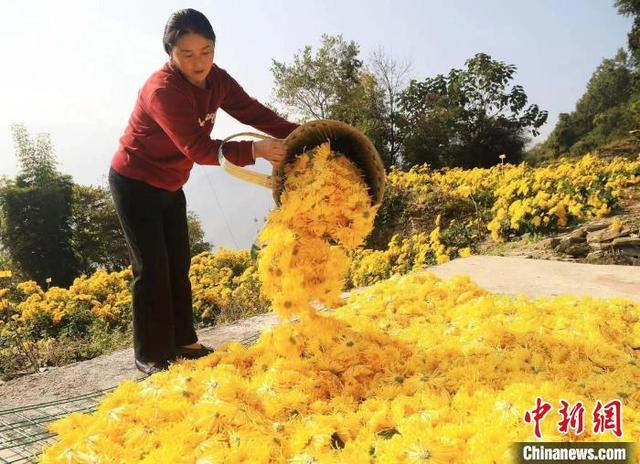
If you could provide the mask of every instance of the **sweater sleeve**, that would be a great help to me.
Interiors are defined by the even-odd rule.
[[[195,104],[191,103],[189,96],[174,88],[166,87],[156,89],[150,96],[148,105],[150,114],[182,154],[198,164],[213,165],[219,165],[217,152],[222,141],[211,139],[209,134],[201,128],[198,122]],[[224,145],[224,155],[231,162],[240,166],[254,164],[251,141],[230,141]]]
[[[292,123],[283,118],[273,111],[259,102],[254,98],[248,95],[238,82],[225,71],[220,69],[225,88],[224,97],[221,104],[221,108],[240,122],[253,127],[268,134],[273,137],[280,138],[286,138],[292,131],[298,127],[298,124]]]

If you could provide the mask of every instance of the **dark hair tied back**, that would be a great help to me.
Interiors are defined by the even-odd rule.
[[[173,48],[177,43],[180,37],[188,33],[195,33],[213,41],[215,46],[216,36],[209,21],[203,13],[193,9],[190,8],[177,11],[171,15],[165,27],[163,38],[163,43],[165,51],[170,55]]]

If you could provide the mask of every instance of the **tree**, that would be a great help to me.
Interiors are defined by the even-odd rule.
[[[295,56],[291,65],[273,60],[271,69],[275,80],[274,95],[280,105],[284,107],[284,111],[295,116],[304,121],[315,119],[336,119],[356,127],[369,137],[380,153],[387,166],[392,163],[387,147],[384,113],[384,91],[380,87],[374,75],[363,66],[363,62],[359,57],[359,47],[354,41],[346,42],[341,35],[333,36],[323,35],[321,46],[314,55],[311,45],[307,46]]]
[[[127,247],[111,197],[110,192],[103,187],[74,185],[73,192],[72,225],[72,247],[79,263],[79,273],[90,275],[99,268],[103,268],[109,272],[121,270],[129,265],[129,257]]]
[[[212,244],[204,240],[204,230],[203,230],[197,214],[192,211],[188,211],[187,216],[189,232],[190,254],[192,257],[203,252],[210,252],[212,249]]]
[[[406,85],[406,80],[412,67],[409,62],[398,62],[389,57],[384,50],[380,48],[373,53],[370,61],[373,74],[383,91],[384,110],[383,114],[388,156],[393,164],[398,164],[401,145],[398,123],[398,101],[401,93],[404,89]]]
[[[280,102],[294,111],[304,120],[329,118],[339,105],[344,106],[350,95],[359,82],[358,73],[362,66],[362,61],[358,59],[359,47],[355,42],[345,42],[341,35],[336,36],[322,35],[322,44],[314,58],[311,46],[305,46],[303,50],[295,56],[291,65],[273,60],[271,69],[275,80],[275,96]]]
[[[129,265],[128,249],[109,190],[103,187],[77,185],[73,183],[71,177],[59,173],[48,134],[38,134],[33,141],[24,126],[19,124],[12,127],[20,171],[15,179],[0,179],[0,265],[11,265],[13,271],[20,273],[22,278],[36,280],[43,288],[49,285],[68,286],[79,274],[90,274],[101,268],[110,272],[122,269]],[[191,256],[211,250],[212,246],[204,240],[204,233],[196,214],[188,211],[188,224]]]
[[[0,192],[0,199],[3,215],[1,236],[3,245],[12,260],[28,278],[36,280],[39,284],[45,286],[49,277],[52,284],[65,286],[71,283],[77,272],[77,263],[71,247],[71,218],[72,182],[70,177],[62,175],[57,171],[55,159],[48,134],[39,134],[33,141],[29,136],[27,129],[21,124],[14,124],[12,130],[20,171],[14,180],[7,183]]]
[[[16,155],[20,167],[19,182],[25,185],[43,185],[56,180],[59,176],[57,169],[57,162],[53,153],[53,149],[49,134],[45,133],[41,133],[37,134],[34,140],[31,140],[27,128],[22,124],[13,124],[11,128],[16,150]]]
[[[587,119],[591,119],[597,114],[605,111],[613,107],[628,101],[631,95],[632,87],[632,66],[627,54],[623,49],[619,49],[613,59],[604,59],[590,78],[586,92],[576,104],[576,113]]]
[[[120,225],[110,193],[106,188],[98,186],[86,186],[74,185],[73,215],[73,249],[80,263],[79,272],[86,274],[90,274],[101,268],[111,272],[120,270],[128,266],[130,262],[126,241]],[[188,210],[187,219],[189,233],[190,255],[194,256],[205,251],[211,251],[212,245],[204,240],[204,232],[196,214]]]
[[[611,141],[624,136],[640,122],[640,114],[633,103],[634,91],[634,73],[632,63],[624,49],[619,49],[614,58],[605,58],[591,76],[584,94],[578,101],[573,112],[560,114],[558,123],[545,142],[539,147],[532,151],[532,158],[549,159],[568,153],[580,155]]]
[[[619,13],[626,16],[632,16],[634,21],[631,30],[628,34],[628,47],[636,66],[640,63],[640,0],[616,0],[615,3]]]
[[[493,60],[489,55],[480,53],[465,62],[466,69],[452,69],[448,75],[438,75],[420,82],[412,80],[400,99],[400,124],[404,147],[403,156],[407,166],[427,162],[437,169],[444,166],[487,167],[497,163],[499,154],[505,153],[509,162],[518,162],[521,158],[527,134],[537,135],[539,127],[546,121],[547,113],[534,104],[527,106],[527,96],[519,84],[507,89],[516,71],[516,66]]]

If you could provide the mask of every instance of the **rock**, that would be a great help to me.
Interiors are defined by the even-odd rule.
[[[579,228],[575,230],[568,236],[572,237],[584,239],[585,236],[586,238],[587,232],[588,231],[584,228]]]
[[[577,244],[572,244],[566,248],[565,253],[574,257],[585,257],[590,253],[591,249],[588,244],[584,243],[575,243]]]
[[[612,243],[613,247],[618,248],[629,246],[636,247],[640,247],[640,238],[628,237],[622,237],[614,239]]]
[[[584,244],[588,249],[588,246],[584,240],[584,238],[573,236],[566,236],[560,240],[560,242],[556,248],[556,250],[559,252],[572,254],[567,251],[576,245]]]
[[[627,256],[636,257],[640,257],[640,248],[636,247],[623,247],[616,250],[621,254]]]
[[[555,237],[551,237],[540,241],[535,245],[535,248],[540,249],[555,249],[559,244],[561,240],[559,238]]]
[[[594,250],[610,250],[612,249],[611,242],[592,242],[588,245]]]
[[[630,230],[623,227],[619,229],[607,229],[599,232],[595,232],[588,235],[587,240],[589,242],[597,241],[602,242],[607,242],[619,237],[623,237],[629,234]]]
[[[604,256],[605,256],[605,251],[603,250],[598,250],[591,252],[585,257],[585,261],[588,262],[595,262]]]
[[[568,236],[568,238],[569,242],[574,244],[577,243],[582,243],[586,242],[586,234],[584,235],[576,235],[572,234]]]
[[[586,239],[587,243],[591,243],[589,244],[595,243],[599,243],[600,241],[600,233],[598,232],[594,233],[588,233]]]
[[[597,223],[586,224],[585,228],[587,232],[593,232],[608,228],[609,226],[609,222],[595,222]]]
[[[569,239],[569,238],[566,237],[562,239],[561,238],[560,242],[556,248],[556,251],[563,253],[567,252],[566,251],[572,244]]]

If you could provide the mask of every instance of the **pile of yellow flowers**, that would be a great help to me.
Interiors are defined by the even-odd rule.
[[[294,314],[304,315],[315,310],[309,304],[314,300],[332,307],[340,303],[339,295],[344,285],[345,275],[349,267],[347,252],[359,247],[372,229],[377,206],[373,206],[357,166],[345,156],[332,151],[328,141],[302,154],[288,167],[281,200],[282,206],[269,214],[266,225],[259,235],[259,240],[266,245],[259,256],[258,269],[264,295],[272,301],[274,310],[284,317]]]
[[[633,441],[640,433],[640,307],[628,301],[565,297],[533,300],[488,294],[464,277],[443,281],[429,273],[392,278],[352,296],[344,306],[330,316],[315,316],[298,323],[286,323],[263,334],[254,346],[231,343],[206,358],[181,363],[140,383],[126,381],[107,397],[93,415],[76,413],[52,425],[60,440],[44,452],[42,463],[118,462],[211,464],[216,463],[514,463],[511,446],[514,441],[535,441],[533,425],[524,423],[525,412],[534,409],[537,396],[554,405],[554,411],[540,423],[544,441],[617,441],[611,432],[594,433],[587,415],[585,431],[580,435],[558,432],[560,398],[573,404],[581,400],[589,412],[596,401],[606,402],[615,398],[622,400],[623,441]]]

